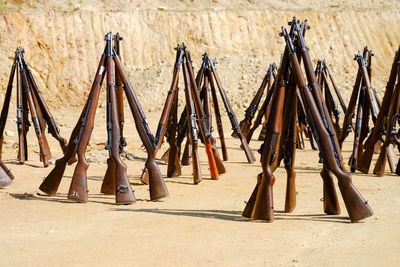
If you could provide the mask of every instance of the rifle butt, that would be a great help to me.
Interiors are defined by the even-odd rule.
[[[284,209],[285,213],[289,213],[293,211],[296,206],[296,189],[295,182],[296,174],[294,170],[288,170],[287,173],[287,181],[286,192],[285,203],[285,207]]]
[[[357,160],[353,155],[352,157],[350,157],[349,162],[350,168],[350,170],[353,174],[356,170]]]
[[[181,168],[179,158],[178,148],[176,147],[171,147],[169,151],[170,156],[168,160],[167,175],[167,177],[181,176]]]
[[[126,171],[126,165],[121,161],[120,160],[119,164],[115,164],[115,196],[116,204],[119,205],[127,205],[136,202],[136,200],[131,187]]]
[[[78,159],[78,162],[76,166],[73,174],[72,179],[67,198],[70,200],[81,203],[86,203],[88,200],[87,176],[86,172],[89,165],[88,164],[85,159]]]
[[[397,162],[397,157],[392,144],[389,144],[387,151],[387,158],[389,165],[391,173],[395,173]]]
[[[257,196],[258,188],[261,181],[262,175],[262,173],[261,173],[257,175],[257,183],[249,199],[246,203],[245,209],[243,210],[242,215],[242,216],[247,218],[251,218],[252,213],[254,206],[255,201]]]
[[[368,203],[361,195],[354,186],[350,180],[344,182],[339,179],[339,183],[338,184],[347,210],[350,218],[351,222],[357,222],[373,215],[373,212]]]
[[[107,159],[107,168],[106,173],[103,180],[101,187],[101,193],[108,195],[114,195],[115,193],[115,164],[112,158],[111,157]]]
[[[340,207],[334,182],[331,173],[324,167],[320,174],[323,180],[323,204],[324,212],[329,215],[339,215],[341,212]]]
[[[68,161],[68,159],[62,158],[57,160],[56,159],[55,166],[53,169],[44,180],[41,184],[39,188],[41,191],[50,196],[51,196],[55,195],[57,191],[62,178],[65,171],[66,165]]]
[[[265,175],[263,173],[263,177],[258,188],[257,196],[255,201],[254,206],[252,213],[251,218],[255,220],[265,220],[268,222],[272,222],[274,219],[273,195],[273,186],[275,178],[272,174],[271,177],[264,177]],[[267,181],[263,181],[264,178]]]
[[[148,171],[149,175],[149,183],[150,199],[151,201],[155,201],[163,198],[168,196],[169,195],[168,190],[162,176],[160,171],[154,159],[155,158],[148,158],[145,165]]]
[[[387,156],[387,147],[382,145],[380,153],[374,168],[373,172],[376,176],[380,177],[384,175],[385,168],[386,164]]]
[[[216,180],[220,177],[219,176],[218,170],[214,156],[212,150],[212,144],[211,142],[207,144],[206,145],[206,152],[208,160],[210,170],[211,178],[211,179]]]

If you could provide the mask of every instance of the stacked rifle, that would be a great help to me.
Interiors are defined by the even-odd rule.
[[[326,104],[321,92],[321,88],[316,78],[313,66],[304,39],[304,33],[307,28],[306,21],[301,23],[295,18],[288,24],[291,26],[290,31],[282,27],[281,35],[285,37],[286,44],[275,83],[272,89],[271,105],[264,142],[260,149],[261,157],[262,173],[257,176],[257,184],[243,212],[244,217],[271,222],[274,218],[273,189],[275,178],[273,173],[283,159],[287,175],[287,185],[285,205],[285,212],[290,212],[295,208],[296,202],[295,175],[294,167],[295,161],[297,127],[296,123],[298,115],[297,108],[298,100],[297,93],[300,94],[311,130],[318,146],[323,166],[321,173],[323,180],[323,196],[324,212],[328,214],[340,214],[340,209],[332,174],[337,177],[339,188],[351,221],[356,222],[371,216],[373,212],[365,200],[352,184],[351,177],[345,169],[337,136]],[[303,60],[306,75],[305,79],[299,60]]]
[[[19,143],[18,148],[18,160],[21,165],[28,159],[28,149],[26,136],[29,129],[30,123],[28,117],[28,112],[30,112],[32,121],[38,141],[40,152],[40,159],[45,167],[47,167],[51,158],[50,148],[45,135],[45,129],[47,123],[48,130],[59,143],[64,153],[66,150],[66,140],[60,136],[59,131],[54,119],[39,90],[34,79],[31,71],[23,54],[25,49],[18,47],[15,52],[14,61],[12,66],[6,93],[0,117],[0,160],[1,158],[1,153],[4,136],[4,131],[8,114],[14,79],[16,75],[17,105],[17,119],[18,139]]]
[[[172,82],[165,102],[156,133],[155,143],[158,151],[162,144],[162,139],[166,134],[169,147],[161,158],[168,163],[167,177],[177,176],[181,175],[181,165],[188,165],[192,164],[193,170],[193,183],[197,184],[202,181],[202,177],[198,153],[198,143],[200,139],[205,145],[211,179],[217,180],[220,174],[226,173],[226,170],[217,150],[216,145],[216,141],[212,134],[211,97],[214,108],[224,161],[228,159],[217,95],[216,86],[223,101],[233,128],[241,138],[242,143],[247,158],[250,163],[255,161],[254,156],[238,126],[238,123],[225,91],[222,86],[214,66],[215,61],[211,60],[207,53],[204,54],[202,64],[200,69],[195,77],[192,65],[192,61],[188,50],[184,44],[175,47],[177,52],[174,66]],[[185,107],[178,119],[178,114],[179,74],[182,68],[183,73],[185,100]],[[144,183],[148,183],[147,171],[145,168],[140,180]],[[186,144],[181,157],[181,146],[186,136]]]
[[[107,129],[108,139],[106,147],[110,153],[107,162],[107,169],[101,189],[102,194],[115,194],[116,204],[129,204],[136,201],[126,173],[126,166],[121,159],[120,154],[125,144],[125,140],[122,134],[123,118],[123,91],[124,91],[132,113],[138,133],[147,152],[147,160],[145,164],[149,174],[150,200],[157,200],[168,196],[168,191],[155,160],[155,154],[156,148],[153,136],[149,129],[145,116],[119,57],[119,43],[121,39],[119,35],[113,36],[111,32],[105,35],[106,46],[100,59],[96,74],[86,103],[78,121],[71,135],[63,157],[57,160],[54,168],[41,184],[39,189],[48,195],[54,195],[57,191],[65,170],[66,164],[77,154],[78,161],[73,174],[67,199],[78,202],[87,202],[88,198],[87,177],[86,171],[89,166],[84,154],[92,132],[101,86],[106,77],[107,89]],[[112,45],[114,39],[116,46]]]
[[[363,53],[358,53],[355,57],[358,63],[359,67],[355,83],[347,111],[344,118],[342,134],[339,140],[341,145],[353,127],[355,134],[354,138],[353,151],[349,164],[350,163],[352,171],[358,170],[368,174],[374,152],[380,153],[378,160],[373,171],[377,176],[383,176],[387,159],[391,172],[395,172],[400,176],[400,170],[397,161],[397,157],[394,150],[394,145],[399,145],[398,136],[398,132],[396,128],[399,115],[398,91],[399,83],[400,49],[396,52],[382,102],[382,104],[371,85],[371,60],[372,52],[365,48]],[[357,113],[355,126],[351,123],[357,103]],[[369,130],[369,117],[371,113],[373,128]],[[396,78],[398,81],[396,85]]]

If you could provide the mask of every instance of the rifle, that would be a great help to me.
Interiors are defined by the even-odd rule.
[[[123,148],[127,145],[125,139],[123,135],[124,121],[124,116],[123,95],[123,85],[121,79],[119,74],[115,75],[115,83],[117,102],[118,117],[120,133],[120,139],[121,146],[120,151],[122,152]],[[119,34],[118,32],[114,37],[114,46],[116,54],[120,57],[120,46],[119,42],[124,39]],[[115,70],[115,73],[117,73],[117,70]]]
[[[201,176],[199,160],[198,153],[198,132],[196,124],[196,116],[195,105],[192,99],[193,99],[191,87],[191,83],[189,79],[188,69],[187,62],[187,57],[185,57],[183,64],[183,72],[185,87],[186,110],[188,127],[188,135],[187,142],[190,142],[192,150],[191,152],[192,158],[193,174],[194,184],[197,184],[202,181],[202,176]],[[211,172],[211,177],[215,179],[218,175],[213,177],[214,172]],[[211,151],[207,151],[207,156],[211,155],[212,157]],[[216,165],[215,168],[216,171]]]
[[[367,119],[362,117],[364,113],[363,111],[365,104],[365,95],[366,97],[365,87],[362,86],[360,90],[359,100],[357,110],[357,114],[355,126],[354,135],[353,152],[352,152],[350,168],[351,172],[355,172],[359,153],[358,149],[359,149],[361,128],[362,126],[362,120],[365,119],[363,120]]]
[[[384,174],[389,145],[393,143],[395,139],[397,139],[397,134],[396,127],[397,121],[400,116],[399,112],[400,102],[400,78],[395,87],[390,104],[388,115],[386,122],[386,137],[381,149],[379,156],[374,169],[373,173],[378,176],[383,176]],[[397,76],[400,77],[400,70],[399,68]]]
[[[48,144],[45,143],[43,135],[41,130],[39,121],[36,110],[35,105],[26,74],[24,65],[22,61],[22,55],[24,49],[20,48],[20,53],[18,53],[17,58],[19,67],[19,71],[21,74],[22,82],[22,86],[25,91],[26,96],[29,107],[31,114],[32,121],[34,126],[36,135],[38,140],[40,151],[41,160],[46,168],[49,164],[48,162],[50,155]],[[27,149],[27,147],[24,148]]]
[[[181,175],[181,168],[179,160],[179,153],[178,151],[179,147],[177,146],[176,139],[177,127],[178,105],[178,94],[179,90],[177,89],[173,100],[171,113],[170,120],[172,123],[170,129],[170,133],[168,142],[170,146],[170,154],[175,156],[170,158],[168,161],[167,177],[177,176]]]
[[[113,37],[111,33],[106,35],[107,46],[106,55],[107,81],[107,120],[108,142],[106,149],[109,149],[109,155],[115,166],[113,166],[115,181],[115,186],[116,204],[128,204],[136,202],[131,186],[130,186],[126,171],[127,167],[121,159],[120,156],[120,151],[123,144],[121,142],[120,123],[119,118],[117,97],[115,85],[115,75],[113,61],[113,56],[118,56],[113,54],[113,50],[112,41]]]
[[[374,127],[371,133],[367,139],[364,144],[364,151],[360,157],[357,163],[357,169],[364,173],[368,173],[374,151],[375,144],[379,139],[382,131],[383,121],[388,112],[395,82],[396,82],[397,70],[400,64],[400,47],[397,51],[393,61],[389,78],[382,101],[381,108],[379,111]]]
[[[206,120],[206,126],[210,131],[210,135],[212,130],[212,126],[211,107],[209,94],[208,81],[209,79],[207,75],[204,76],[204,80],[203,87],[201,93],[201,98],[203,101],[203,107],[205,114]],[[211,136],[212,147],[212,151],[218,171],[219,175],[220,174],[226,173],[226,170],[221,159],[217,149],[216,146],[216,140],[215,138]]]
[[[173,77],[171,85],[167,95],[162,113],[159,122],[156,132],[155,141],[156,148],[154,152],[155,155],[161,147],[163,138],[167,127],[168,120],[170,117],[172,107],[176,92],[177,92],[178,80],[183,54],[183,47],[179,46],[176,47],[177,53],[176,61],[175,63],[173,73]],[[147,185],[148,181],[148,174],[146,166],[143,171],[140,180]]]
[[[246,137],[250,129],[252,121],[258,108],[260,102],[265,89],[268,83],[270,82],[272,74],[273,68],[273,64],[270,64],[270,65],[264,77],[260,87],[245,112],[245,118],[239,123],[240,131],[241,129],[243,135]],[[237,138],[237,135],[233,132],[232,136]]]
[[[27,160],[26,155],[27,146],[25,146],[26,142],[26,134],[25,130],[29,129],[25,125],[26,121],[23,115],[23,110],[24,104],[22,104],[27,102],[24,99],[22,89],[22,75],[18,65],[17,70],[17,124],[18,138],[19,142],[17,158],[19,162],[19,164],[22,164]],[[17,61],[17,57],[16,55],[16,59]]]
[[[15,58],[13,62],[13,63],[10,74],[6,92],[0,117],[0,162],[2,157],[2,153],[3,139],[4,139],[3,135],[6,124],[8,113],[11,96],[14,77],[17,68],[18,68],[16,58]],[[18,69],[17,73],[19,73]]]
[[[38,112],[42,113],[42,115],[47,124],[49,133],[58,141],[63,152],[65,153],[67,142],[64,138],[60,136],[59,132],[60,132],[52,115],[45,101],[38,88],[34,79],[31,71],[24,57],[22,57],[23,63],[27,72],[27,77],[32,90],[32,94],[36,100],[38,104],[37,106],[41,108],[37,108]],[[42,128],[44,132],[44,128],[42,124]],[[43,122],[43,120],[39,121]]]
[[[218,88],[224,104],[226,110],[232,126],[233,131],[238,135],[243,147],[242,147],[245,152],[248,162],[251,163],[255,162],[255,158],[253,153],[248,145],[246,138],[243,135],[239,127],[236,117],[230,104],[230,102],[226,93],[223,87],[222,86],[214,65],[214,62],[208,57],[209,58],[208,62],[209,62],[210,71],[215,81]]]
[[[168,191],[159,169],[155,161],[155,152],[156,148],[153,135],[151,133],[145,116],[137,98],[134,92],[131,84],[128,79],[126,72],[118,56],[114,53],[114,61],[117,68],[118,72],[121,76],[124,86],[125,93],[132,113],[135,121],[135,125],[142,143],[143,143],[147,153],[147,160],[145,165],[149,172],[150,200],[157,200],[165,197],[169,195]]]
[[[189,87],[195,110],[199,124],[199,127],[201,135],[206,147],[206,152],[209,164],[211,177],[213,179],[218,179],[219,173],[216,164],[214,155],[212,151],[212,138],[210,130],[206,125],[206,117],[204,112],[202,108],[201,101],[199,94],[199,92],[193,72],[193,68],[192,68],[190,55],[186,49],[185,54],[186,62],[184,63],[185,67],[186,78],[185,85],[187,81]]]
[[[211,93],[214,110],[217,126],[217,128],[221,144],[221,145],[223,160],[226,161],[228,160],[228,155],[225,141],[223,128],[219,105],[215,87],[213,79],[209,77],[211,77],[210,69],[208,68],[207,67],[206,74],[208,76],[208,80],[210,84]]]
[[[298,38],[298,44],[305,68],[309,84],[311,85],[312,93],[310,92],[310,88],[306,84],[299,64],[296,55],[292,41],[284,28],[283,33],[288,47],[290,51],[289,56],[293,71],[301,92],[304,96],[304,98],[313,122],[311,123],[315,131],[318,135],[319,146],[323,160],[329,170],[337,176],[339,187],[351,221],[355,222],[371,216],[373,213],[370,207],[361,195],[356,189],[352,183],[351,178],[345,170],[338,141],[336,137],[330,117],[327,114],[325,104],[321,96],[321,91],[316,82],[314,73],[312,69],[312,64],[302,33],[297,25],[296,29]]]
[[[72,132],[67,147],[66,152],[62,158],[55,161],[55,166],[42,183],[39,188],[41,191],[51,196],[56,194],[67,164],[76,154],[78,149],[77,144],[81,143],[82,138],[86,127],[93,127],[93,123],[89,119],[94,117],[95,112],[98,101],[100,90],[105,74],[105,54],[106,50],[105,49],[101,57],[91,89],[89,93],[88,99],[83,109],[79,119]],[[81,167],[85,173],[85,169],[81,162]],[[88,165],[86,159],[84,159],[84,164]],[[85,196],[87,191],[83,190]],[[78,165],[79,163],[79,156],[78,154]]]
[[[340,93],[332,75],[326,62],[327,61],[323,61],[325,76],[325,77],[329,76],[331,82],[336,94],[340,104],[344,113],[346,113],[347,109],[346,105]]]

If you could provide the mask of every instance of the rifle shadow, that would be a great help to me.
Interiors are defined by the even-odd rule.
[[[25,165],[30,167],[37,168],[45,168],[41,162],[40,162],[37,164],[25,162],[26,163],[20,164],[18,161],[14,160],[5,160],[7,161],[2,161],[6,164],[14,165],[19,166]],[[51,166],[50,164],[49,168]]]
[[[140,176],[138,175],[131,175],[127,177],[131,185],[138,186],[145,185],[140,180]],[[104,180],[104,176],[87,176],[88,181],[89,180],[102,182]],[[63,178],[72,179],[72,176],[68,175],[64,175]]]
[[[324,222],[349,224],[351,223],[348,216],[328,215],[323,213],[319,214],[295,214],[287,213],[283,211],[275,211],[276,216],[275,219],[282,220],[290,220],[311,221]]]
[[[165,215],[181,216],[201,218],[215,219],[228,221],[249,222],[266,222],[262,220],[254,220],[246,218],[241,215],[243,211],[225,210],[193,210],[171,209],[129,209],[117,208],[112,211],[126,211],[140,213],[151,213]],[[303,215],[299,214],[289,214],[282,211],[275,211],[276,215],[275,220],[283,220],[281,221],[289,220],[312,221],[322,222],[329,223],[346,223],[344,224],[350,223],[347,216],[341,216],[321,214],[307,214]]]
[[[230,221],[242,221],[241,211],[237,211],[215,210],[191,210],[169,209],[124,209],[118,208],[112,210],[117,211],[125,211],[140,213],[151,213],[165,215],[192,217],[202,218],[215,219]]]
[[[10,193],[9,195],[14,198],[21,200],[30,200],[43,201],[60,203],[67,204],[86,204],[84,203],[80,203],[73,201],[67,199],[67,194],[63,193],[58,193],[54,196],[48,196],[44,194],[38,193],[37,193],[36,197],[34,194],[26,193],[22,194],[18,193]],[[110,205],[116,205],[113,200],[114,200],[114,196],[112,195],[106,195],[99,193],[97,194],[89,194],[87,203],[94,203]],[[146,201],[148,200],[142,199],[136,199],[136,201]],[[112,202],[103,201],[107,199],[111,201]]]

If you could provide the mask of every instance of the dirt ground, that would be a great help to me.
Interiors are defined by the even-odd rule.
[[[306,150],[297,152],[296,164],[298,197],[296,210],[290,214],[283,213],[286,174],[282,167],[276,171],[277,181],[274,186],[276,218],[273,223],[250,222],[241,217],[241,213],[256,183],[256,174],[261,171],[260,163],[248,164],[244,154],[239,147],[239,141],[230,137],[229,122],[226,117],[224,122],[230,159],[225,165],[228,171],[217,181],[210,180],[203,145],[199,148],[204,181],[198,185],[192,185],[191,166],[183,167],[182,177],[165,179],[171,196],[159,202],[149,202],[148,186],[142,185],[138,179],[143,167],[145,154],[141,148],[130,115],[126,115],[127,150],[137,158],[132,160],[124,159],[137,200],[135,204],[127,206],[115,206],[113,197],[102,195],[99,191],[106,167],[107,152],[103,149],[106,136],[104,118],[104,109],[100,108],[96,118],[94,133],[87,156],[91,163],[88,171],[89,201],[86,205],[68,202],[66,197],[74,166],[68,166],[58,194],[54,197],[41,196],[38,187],[53,166],[44,169],[38,160],[37,148],[33,132],[29,131],[30,159],[25,165],[16,165],[16,149],[7,144],[3,158],[16,177],[13,184],[0,191],[1,230],[0,235],[0,265],[7,266],[80,265],[187,266],[207,265],[220,266],[264,266],[268,265],[301,266],[325,265],[330,266],[397,266],[399,261],[400,213],[399,178],[387,172],[385,176],[379,178],[358,173],[353,175],[353,181],[376,213],[362,223],[350,224],[344,205],[341,200],[342,215],[336,216],[325,216],[322,209],[322,181],[319,175],[321,169],[316,152],[312,151],[308,143]],[[63,123],[62,134],[68,137],[80,111],[67,111],[60,110],[57,120]],[[49,138],[55,159],[61,156],[61,151],[54,139]],[[344,147],[344,159],[349,159],[351,146],[349,137]],[[152,113],[148,118],[153,130],[158,120],[158,114]],[[261,142],[253,140],[250,145],[254,152],[259,148]],[[14,144],[17,136],[7,136],[8,144]],[[7,128],[10,132],[15,130],[15,123],[8,123]],[[166,174],[166,166],[160,162],[161,173]],[[165,145],[159,155],[165,150]]]

